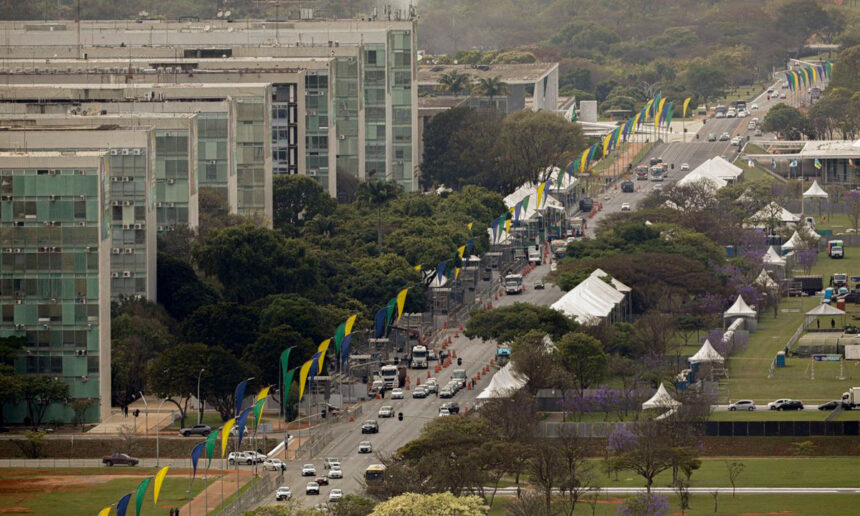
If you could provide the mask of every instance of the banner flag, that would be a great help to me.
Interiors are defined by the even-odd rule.
[[[166,466],[161,468],[155,476],[153,485],[154,489],[154,504],[157,504],[158,499],[161,489],[162,485],[170,467],[171,466]]]

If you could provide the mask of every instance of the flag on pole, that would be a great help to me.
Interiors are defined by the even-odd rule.
[[[257,402],[253,407],[253,411],[255,418],[255,434],[257,430],[261,421],[266,399],[262,399]]]
[[[352,334],[345,337],[342,343],[342,354],[341,363],[345,362],[348,358]]]
[[[686,118],[687,114],[687,110],[690,103],[692,97],[689,97],[684,100],[682,107],[682,118]]]
[[[99,515],[97,516],[110,516],[110,511],[111,513],[112,506],[108,506],[99,511]]]
[[[237,415],[241,412],[241,408],[243,401],[244,395],[248,382],[247,380],[244,380],[238,384],[235,390],[236,415]]]
[[[281,369],[283,376],[284,387],[283,396],[283,406],[286,406],[287,400],[287,394],[290,388],[287,382],[288,368],[290,352],[294,348],[290,347],[282,352],[280,359],[281,365]]]
[[[235,418],[232,418],[225,423],[221,430],[221,442],[222,458],[226,457],[226,450],[229,438],[229,434],[235,424]]]
[[[211,465],[211,461],[213,457],[216,444],[218,438],[219,432],[214,431],[209,434],[205,443],[205,448],[208,460],[207,464],[207,468]]]
[[[538,186],[536,190],[537,194],[537,208],[539,209],[541,205],[542,198],[544,194],[544,190],[546,186],[546,183],[543,183]]]
[[[797,159],[795,159],[790,163],[790,167],[795,168],[798,166],[798,162]]]
[[[245,433],[246,423],[247,425],[247,419],[253,408],[249,407],[244,409],[242,413],[237,420],[237,425],[236,423],[238,441],[237,448],[241,448],[241,442]]]
[[[313,358],[303,364],[300,369],[299,387],[300,387],[299,401],[303,400],[303,395],[308,375],[309,375],[310,369],[315,360]]]
[[[126,516],[127,510],[132,494],[133,493],[128,493],[119,500],[117,504],[117,516]]]
[[[408,287],[399,292],[396,299],[397,307],[397,317],[398,321],[401,318],[404,308],[406,298],[408,290]]]
[[[820,170],[821,169],[823,165],[822,164],[817,157],[814,160],[814,166],[815,168]]]
[[[671,123],[674,113],[674,104],[673,102],[669,102],[666,108],[666,126],[669,127]]]
[[[170,467],[171,466],[165,466],[159,470],[154,479],[154,505],[158,505],[157,504],[158,499],[162,485]]]
[[[472,231],[473,223],[474,222],[471,222],[466,225],[467,227],[470,232]]]
[[[192,449],[191,453],[192,469],[193,467],[192,477],[192,481],[196,475],[196,471],[199,459],[206,447],[208,440],[199,443]]]
[[[140,516],[140,513],[143,502],[144,501],[145,493],[152,480],[152,477],[147,477],[141,481],[136,489],[135,494],[136,512],[136,516]]]

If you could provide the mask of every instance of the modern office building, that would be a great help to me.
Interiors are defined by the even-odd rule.
[[[153,177],[155,134],[149,127],[124,128],[111,125],[101,125],[96,127],[60,126],[33,128],[3,126],[0,120],[0,151],[85,150],[101,150],[107,152],[111,173],[112,186],[109,190],[109,200],[111,207],[111,298],[116,299],[122,296],[142,297],[156,301],[156,219]]]
[[[48,375],[68,383],[72,397],[99,400],[85,415],[88,421],[95,421],[110,414],[111,401],[110,346],[110,294],[112,207],[109,202],[109,192],[112,186],[109,154],[102,151],[35,151],[31,152],[0,152],[0,327],[0,337],[26,336],[25,350],[13,360],[16,373]],[[68,405],[52,405],[43,420],[71,420],[74,414]],[[27,416],[26,406],[6,404],[4,415],[8,422],[23,422]]]
[[[224,20],[160,21],[14,22],[0,23],[7,44],[0,51],[3,61],[0,76],[27,72],[50,76],[64,76],[93,61],[116,59],[119,65],[102,67],[90,77],[94,81],[103,80],[106,74],[114,77],[104,82],[120,82],[141,72],[154,74],[161,81],[187,82],[212,80],[214,76],[202,71],[216,67],[234,70],[231,80],[243,81],[246,75],[260,81],[266,67],[263,59],[305,59],[306,65],[297,64],[295,69],[306,70],[301,82],[292,77],[269,76],[265,80],[273,84],[272,126],[278,127],[294,107],[298,116],[291,122],[305,127],[304,154],[274,143],[274,173],[304,173],[317,179],[333,195],[338,195],[338,175],[346,184],[371,178],[396,181],[409,191],[417,188],[416,157],[418,153],[416,27],[415,19],[397,20],[295,20],[285,21],[245,20],[233,23]],[[334,61],[324,69],[310,63],[320,60]],[[277,129],[272,137],[284,141]],[[302,113],[300,100],[304,94],[305,109]],[[289,158],[294,151],[299,163]],[[136,67],[135,61],[146,62]]]

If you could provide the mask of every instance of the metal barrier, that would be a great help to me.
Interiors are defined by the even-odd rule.
[[[244,490],[240,490],[235,500],[220,508],[212,512],[218,516],[224,516],[239,515],[253,508],[268,497],[270,497],[275,490],[278,480],[283,475],[276,473],[268,473],[252,481],[251,486]]]

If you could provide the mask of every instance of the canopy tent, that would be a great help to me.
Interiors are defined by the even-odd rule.
[[[693,172],[703,176],[718,179],[727,182],[736,182],[739,177],[743,174],[743,169],[736,166],[721,157],[714,157],[700,164]]]
[[[714,362],[722,364],[724,362],[724,358],[714,349],[708,339],[706,339],[701,348],[692,356],[687,360],[691,363],[707,363]]]
[[[521,211],[519,220],[524,221],[528,220],[538,213],[537,198],[537,186],[529,182],[522,185],[513,192],[504,198],[504,203],[509,209],[515,207],[515,205],[527,197],[530,197],[527,209],[523,214]],[[540,209],[546,208],[563,209],[563,205],[551,195],[545,195],[549,193],[547,190],[542,196]]]
[[[735,302],[729,309],[724,312],[724,318],[739,317],[756,317],[757,312],[748,306],[739,294]]]
[[[808,247],[807,245],[796,230],[792,235],[790,239],[781,246],[781,250],[785,253],[793,250],[800,249],[804,249]]]
[[[773,247],[769,247],[763,258],[763,263],[767,265],[778,266],[784,267],[786,264],[786,260],[782,257],[775,251]]]
[[[814,181],[810,188],[803,193],[802,196],[804,199],[817,198],[825,199],[829,198],[829,194],[823,189],[818,185],[817,180]]]
[[[714,191],[718,190],[726,186],[728,182],[721,178],[710,175],[702,171],[692,171],[676,183],[680,186],[688,185],[693,183],[706,181],[710,183],[710,187]]]
[[[624,300],[625,294],[608,284],[597,276],[592,274],[554,303],[551,308],[561,312],[570,317],[576,318],[581,324],[592,325],[598,324],[601,320],[609,317],[615,309]]]
[[[674,399],[667,391],[662,383],[661,383],[656,394],[642,404],[642,410],[655,409],[673,409],[681,405],[681,403]]]
[[[748,220],[747,227],[770,227],[774,222],[784,224],[795,224],[799,222],[801,218],[774,202],[772,202],[751,216]]]
[[[778,284],[771,277],[764,268],[754,282],[754,284],[759,286],[767,290],[778,289]]]
[[[599,279],[609,276],[610,280],[612,284],[616,290],[623,293],[627,293],[632,291],[632,289],[616,279],[601,269],[597,268],[592,272],[590,276],[595,277]]]
[[[818,316],[830,316],[845,315],[846,312],[831,305],[826,303],[820,303],[820,304],[806,313],[807,316],[817,317]]]
[[[501,398],[509,396],[513,393],[526,385],[528,378],[524,375],[515,372],[512,367],[512,362],[509,362],[492,376],[489,384],[477,397],[478,400]]]

